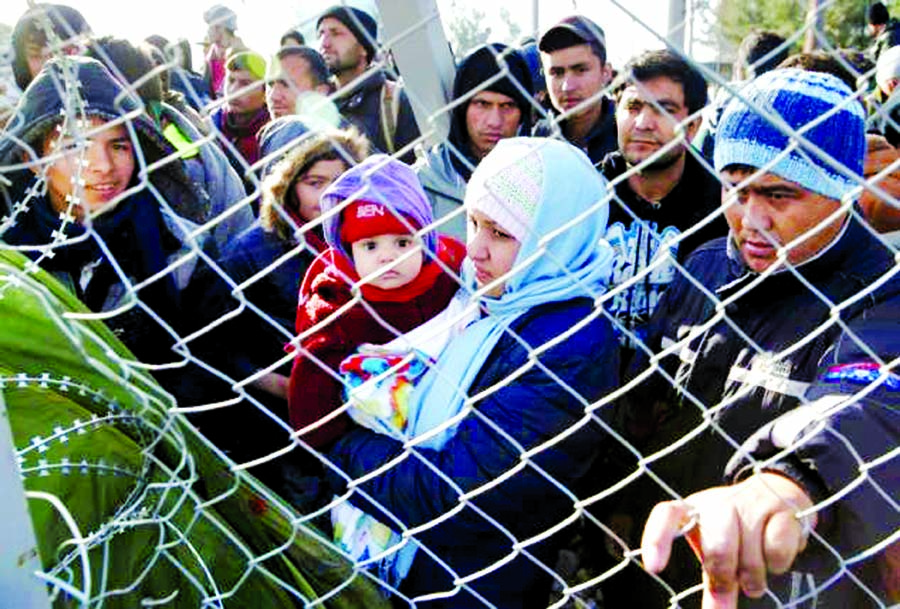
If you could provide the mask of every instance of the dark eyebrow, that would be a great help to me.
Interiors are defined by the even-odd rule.
[[[491,229],[497,229],[499,225],[494,221],[486,217],[481,220],[481,224],[485,226],[486,228]]]
[[[777,184],[755,186],[751,185],[748,187],[754,189],[761,194],[785,193],[796,194],[802,191],[798,188],[789,184],[781,183]]]
[[[656,99],[656,104],[662,107],[680,108],[682,106],[678,102],[673,99],[669,98]]]
[[[749,174],[745,175],[740,175],[733,179],[721,173],[718,177],[723,186],[732,189],[737,189],[737,185],[744,183],[749,176]],[[747,184],[741,189],[743,190],[752,187],[752,184]]]

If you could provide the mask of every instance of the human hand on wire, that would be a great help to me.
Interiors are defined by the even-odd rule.
[[[869,188],[864,187],[859,200],[859,204],[865,218],[877,232],[889,232],[900,229],[900,208],[893,203],[900,198],[900,151],[889,144],[883,136],[867,134],[867,151],[864,167],[864,176],[868,182],[876,185],[887,194],[891,196],[892,200],[882,198]]]
[[[673,540],[683,534],[701,562],[703,569],[703,609],[729,609],[737,607],[739,590],[756,599],[767,590],[766,573],[781,574],[788,570],[796,557],[806,546],[809,531],[815,526],[815,514],[804,516],[802,522],[796,514],[811,507],[813,502],[803,489],[790,479],[777,473],[763,472],[735,485],[711,488],[691,495],[684,500],[659,503],[653,509],[644,528],[641,545],[644,566],[649,572],[658,573],[668,564]]]

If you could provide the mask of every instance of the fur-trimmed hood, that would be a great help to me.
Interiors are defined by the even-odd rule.
[[[295,203],[287,199],[298,175],[320,160],[335,158],[343,159],[349,167],[353,167],[364,159],[369,153],[370,143],[354,126],[347,129],[337,129],[316,134],[306,133],[294,148],[285,154],[281,160],[274,165],[262,183],[262,199],[260,207],[260,220],[265,230],[270,232],[274,231],[286,239],[293,233],[293,228],[282,211]]]

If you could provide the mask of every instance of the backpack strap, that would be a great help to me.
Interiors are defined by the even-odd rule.
[[[397,82],[389,80],[385,80],[381,90],[380,101],[380,113],[381,127],[387,149],[385,152],[392,154],[396,151],[395,137],[400,105],[400,87]]]

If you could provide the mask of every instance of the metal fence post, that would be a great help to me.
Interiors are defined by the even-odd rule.
[[[404,85],[411,102],[417,122],[423,134],[432,131],[427,142],[429,146],[442,141],[449,133],[449,114],[442,111],[450,100],[455,69],[455,62],[444,32],[435,0],[379,0],[378,7],[384,26],[383,38],[391,50],[399,71],[403,76]]]
[[[0,503],[0,576],[0,596],[3,606],[21,609],[47,609],[51,607],[47,590],[33,574],[41,569],[36,540],[27,505],[24,488],[16,460],[16,453],[12,438],[12,432],[3,396],[0,391],[0,495],[3,499]]]

